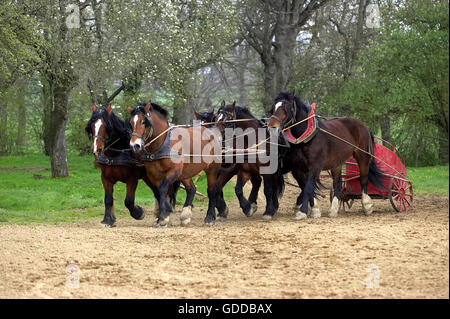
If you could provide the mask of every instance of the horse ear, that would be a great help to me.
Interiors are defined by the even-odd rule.
[[[210,114],[212,114],[213,116],[214,112],[214,108],[212,108],[209,113]]]
[[[133,108],[129,107],[127,108],[128,112],[132,112]]]
[[[107,108],[107,112],[109,116],[110,115],[112,111],[112,107],[110,103]]]
[[[201,118],[200,117],[200,116],[199,112],[195,109],[194,108],[194,113],[197,119]]]
[[[151,107],[151,103],[150,100],[144,108],[145,112],[148,113]]]
[[[95,104],[93,104],[92,107],[92,112],[95,112],[96,110],[97,109]]]
[[[226,101],[222,100],[221,105],[221,107],[224,107],[225,106],[225,102]]]
[[[236,102],[235,100],[231,105],[232,106],[230,106],[232,110],[234,110]]]

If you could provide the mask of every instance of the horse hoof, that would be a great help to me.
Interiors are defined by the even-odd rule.
[[[214,221],[206,222],[205,220],[205,225],[210,227],[214,225],[216,223]]]
[[[180,219],[183,223],[183,221],[191,218],[192,214],[192,206],[184,206],[180,215]]]
[[[111,224],[110,223],[106,223],[102,222],[101,223],[100,225],[104,228],[111,228],[116,227],[116,226],[115,222]]]
[[[249,211],[247,214],[247,218],[248,217],[254,216],[252,215],[257,211],[257,207],[258,208],[256,203],[252,203]]]
[[[159,227],[167,227],[167,226],[169,222],[169,216],[163,219],[160,219],[160,217],[157,221],[156,226]]]
[[[307,218],[307,214],[306,214],[302,212],[297,212],[295,215],[294,219],[297,220],[299,220]]]
[[[338,216],[338,212],[331,211],[328,213],[328,217],[332,218],[336,218]]]
[[[273,216],[268,214],[264,214],[262,217],[263,220],[268,221],[273,219]]]
[[[365,215],[369,215],[373,213],[373,205],[368,206],[370,207],[364,207],[363,205],[363,210],[365,214]]]
[[[219,220],[219,219],[223,220],[227,219],[227,218],[229,211],[227,206],[223,212],[219,212],[216,219]]]
[[[186,218],[188,219],[181,220],[181,225],[186,226],[184,225],[188,225],[191,221],[191,218]]]
[[[138,206],[137,205],[131,214],[132,217],[137,220],[141,220],[144,219],[145,215],[145,212],[142,207]]]
[[[320,218],[321,216],[321,214],[320,209],[316,208],[312,208],[311,212],[309,217],[312,218]]]

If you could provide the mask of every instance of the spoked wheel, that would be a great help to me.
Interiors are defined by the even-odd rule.
[[[406,181],[393,177],[392,177],[390,181],[389,188],[389,199],[394,209],[398,212],[405,212],[408,208],[412,206],[413,202],[413,190],[411,181]]]
[[[346,181],[343,181],[342,183],[341,194],[341,198],[339,206],[339,211],[349,212],[354,202],[354,198],[350,198],[347,195]],[[332,202],[333,196],[333,190],[330,190],[330,203]]]

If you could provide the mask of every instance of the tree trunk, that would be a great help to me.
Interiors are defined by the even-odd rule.
[[[443,139],[439,139],[439,160],[441,165],[444,165],[449,163],[449,145],[448,140]]]
[[[276,78],[275,73],[275,64],[271,61],[264,61],[263,59],[264,69],[264,89],[263,106],[265,110],[266,111],[270,111],[271,107],[276,96],[275,79]],[[271,60],[271,56],[269,59]]]
[[[383,139],[388,142],[391,142],[390,125],[390,119],[388,115],[386,115],[382,117],[380,121],[381,131],[382,139]],[[389,146],[385,144],[387,143],[382,142],[384,146]]]
[[[1,117],[0,124],[0,156],[6,156],[8,153],[8,140],[7,123],[7,119],[8,115],[7,106],[4,101],[0,101],[0,119]]]
[[[66,151],[65,132],[68,116],[68,96],[70,91],[67,87],[54,84],[50,84],[46,87],[50,89],[49,96],[46,100],[45,111],[46,117],[44,123],[45,147],[51,159],[51,163],[52,177],[68,177],[68,169]]]
[[[174,94],[173,118],[172,120],[174,124],[185,124],[190,123],[193,118],[193,98],[192,94],[193,90],[193,85],[192,80],[188,77],[186,77],[183,82],[183,86],[173,90]]]
[[[27,106],[25,100],[25,95],[24,95],[22,90],[18,94],[17,105],[20,110],[21,108],[21,112],[19,113],[18,122],[16,142],[16,152],[19,154],[23,154],[24,152],[26,138],[27,110]],[[21,85],[20,89],[25,89],[25,85]]]

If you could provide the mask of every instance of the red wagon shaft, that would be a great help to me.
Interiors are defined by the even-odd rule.
[[[374,153],[374,159],[379,167],[384,172],[382,181],[384,186],[382,189],[376,188],[373,184],[369,182],[368,187],[368,195],[372,198],[389,199],[394,209],[399,212],[404,212],[413,204],[413,191],[412,182],[408,179],[404,159],[396,148],[391,144],[381,138],[375,137],[378,140],[384,142],[392,148],[392,150],[378,143],[375,144]],[[346,162],[345,169],[345,174],[343,175],[342,196],[343,205],[350,208],[354,199],[361,198],[361,188],[359,179],[360,175],[359,169],[356,162],[352,157]]]

